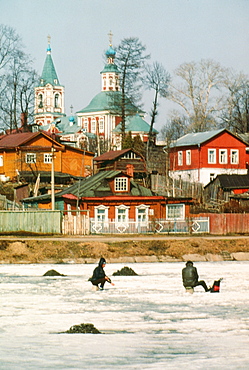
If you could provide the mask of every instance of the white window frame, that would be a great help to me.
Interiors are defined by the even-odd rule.
[[[191,150],[186,150],[186,165],[191,165]]]
[[[44,153],[44,163],[47,164],[51,164],[52,162],[52,153]]]
[[[116,177],[114,180],[114,191],[117,192],[127,192],[128,190],[128,178],[126,177]]]
[[[143,226],[147,226],[149,221],[149,210],[150,206],[143,204],[140,205],[135,207],[136,211],[136,226],[139,225]],[[142,216],[142,220],[141,218],[140,216]],[[142,211],[144,212],[141,212]]]
[[[101,223],[108,224],[108,213],[109,207],[103,205],[99,205],[94,207],[94,218],[96,223]]]
[[[167,204],[166,207],[166,219],[169,220],[184,220],[185,218],[185,204]],[[180,210],[180,213],[178,210],[177,212],[175,211],[176,209]],[[179,215],[176,215],[177,214]]]
[[[35,163],[36,163],[36,153],[26,153],[25,156],[25,163],[30,163],[28,164]]]
[[[130,207],[122,204],[123,205],[115,206],[115,222],[120,224],[128,224],[129,220],[129,211]],[[123,211],[121,214],[120,211]]]
[[[95,133],[96,131],[96,119],[94,118],[92,118],[91,123],[91,133]]]
[[[104,120],[105,119],[101,118],[99,120],[99,133],[103,133],[104,131]]]
[[[183,164],[183,152],[182,151],[178,151],[178,166],[182,166]]]
[[[239,150],[237,149],[231,149],[230,152],[230,163],[233,164],[238,164],[239,162]]]
[[[227,153],[227,149],[219,149],[219,163],[222,164],[227,164],[228,162]]]
[[[208,164],[216,164],[216,150],[215,148],[212,148],[208,149]]]
[[[3,155],[0,155],[0,167],[3,167],[4,164],[3,161],[4,163],[3,159]]]

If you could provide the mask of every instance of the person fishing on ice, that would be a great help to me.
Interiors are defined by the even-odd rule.
[[[97,287],[98,290],[102,290],[104,289],[104,285],[106,281],[112,285],[114,286],[114,283],[112,283],[110,278],[105,274],[104,268],[106,264],[106,262],[105,258],[101,257],[99,261],[99,262],[98,266],[94,269],[92,277],[88,279],[90,280],[93,286]]]
[[[199,281],[199,278],[198,273],[196,267],[193,266],[193,262],[192,261],[188,261],[187,263],[186,261],[186,267],[182,269],[182,275],[183,285],[186,289],[191,288],[193,288],[200,285],[201,286],[204,288],[205,292],[207,292],[211,291],[212,288],[208,288],[204,280]]]

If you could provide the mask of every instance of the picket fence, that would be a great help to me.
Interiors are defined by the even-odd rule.
[[[70,212],[43,210],[0,210],[0,234],[22,232],[42,234],[84,235],[93,234],[126,234],[147,233],[170,234],[204,234],[209,233],[215,235],[242,234],[249,234],[249,214],[237,213],[224,213],[220,214],[214,213],[206,213],[198,214],[194,217],[181,221],[156,220],[145,223],[139,223],[134,220],[130,220],[125,223],[121,223],[114,220],[109,220],[105,222],[97,222],[89,217],[89,211]]]

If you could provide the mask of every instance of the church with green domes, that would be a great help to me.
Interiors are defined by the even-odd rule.
[[[80,146],[82,142],[86,143],[91,138],[95,137],[98,148],[105,148],[105,151],[119,149],[121,149],[121,117],[117,110],[114,106],[114,102],[121,99],[120,86],[120,72],[115,62],[116,53],[112,45],[111,33],[110,38],[109,47],[106,52],[106,63],[101,73],[101,91],[92,99],[88,105],[74,114],[66,116],[64,108],[64,86],[60,85],[51,54],[50,38],[49,38],[46,58],[39,85],[35,90],[35,123],[40,126],[40,129],[60,135],[62,141],[68,142],[73,146]],[[126,119],[126,133],[131,132],[132,137],[139,135],[143,142],[147,142],[150,126],[144,119],[144,113],[132,105],[131,110],[135,113]],[[158,132],[154,129],[153,132],[155,136]]]

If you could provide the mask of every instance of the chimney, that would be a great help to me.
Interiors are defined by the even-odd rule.
[[[134,166],[131,164],[127,164],[126,167],[126,171],[127,175],[131,176],[133,179],[134,170]]]
[[[27,126],[27,114],[26,112],[22,112],[21,115],[21,129],[24,133],[24,131],[28,131]]]

